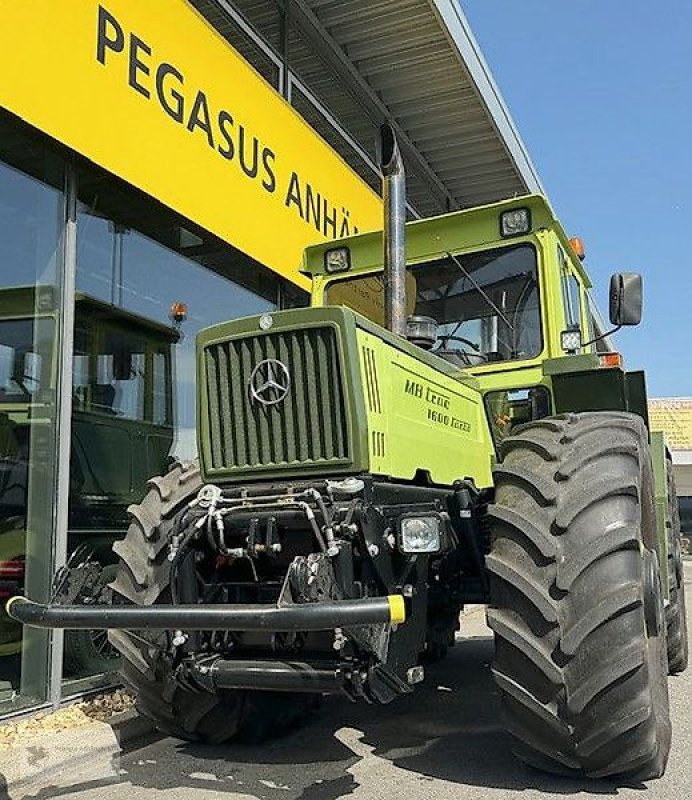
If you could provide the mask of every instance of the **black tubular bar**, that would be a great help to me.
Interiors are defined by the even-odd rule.
[[[339,665],[314,666],[303,662],[257,661],[246,661],[226,660],[220,658],[208,667],[207,675],[217,689],[238,689],[327,693],[339,693],[344,691],[344,674]]]
[[[20,597],[11,598],[6,605],[8,615],[23,624],[39,628],[90,629],[216,630],[285,632],[330,630],[337,627],[351,627],[366,626],[379,623],[402,622],[403,599],[399,594],[383,597],[279,606],[273,605],[165,605],[143,607],[131,606],[76,605],[42,604]]]

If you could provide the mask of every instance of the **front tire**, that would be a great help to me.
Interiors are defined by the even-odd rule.
[[[184,739],[218,743],[237,736],[253,742],[284,732],[303,721],[315,704],[314,695],[223,690],[216,693],[185,688],[175,681],[169,651],[168,633],[160,631],[129,631],[111,630],[109,634],[110,641],[122,655],[121,673],[125,681],[137,696],[137,707],[141,714],[151,719],[162,732]],[[112,589],[122,602],[143,606],[170,603],[170,561],[166,558],[175,515],[196,495],[202,484],[197,462],[185,465],[177,464],[164,476],[149,480],[149,489],[142,503],[129,508],[131,519],[126,538],[114,544],[113,549],[120,559]]]
[[[106,631],[100,630],[66,630],[64,637],[64,673],[71,678],[116,672],[120,666],[120,658],[118,652],[109,641]],[[83,603],[85,599],[92,603],[108,603],[110,590],[107,584],[116,577],[116,568],[114,564],[103,566],[99,563],[101,574],[96,585],[91,587],[91,594],[86,598],[81,594],[76,598],[76,602]]]
[[[502,443],[502,463],[495,470],[496,498],[489,510],[492,546],[487,560],[492,598],[487,620],[495,635],[496,649],[493,673],[501,694],[507,727],[515,754],[531,765],[551,772],[642,780],[662,776],[671,746],[662,594],[655,551],[655,519],[648,434],[641,418],[625,413],[601,412],[564,415],[523,425]]]

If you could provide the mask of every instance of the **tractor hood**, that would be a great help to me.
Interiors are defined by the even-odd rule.
[[[262,479],[282,477],[299,478],[368,472],[412,481],[422,469],[435,483],[451,483],[462,469],[460,446],[464,447],[464,473],[477,461],[478,469],[470,473],[485,475],[490,486],[489,436],[477,380],[438,357],[416,347],[344,307],[325,307],[273,312],[223,323],[201,331],[197,339],[198,379],[198,441],[203,474],[208,481]]]

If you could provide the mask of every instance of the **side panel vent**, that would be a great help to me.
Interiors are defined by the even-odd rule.
[[[362,347],[363,371],[365,377],[366,393],[369,411],[373,413],[382,413],[382,406],[378,379],[375,353],[373,349],[365,345]]]
[[[384,432],[376,431],[372,431],[371,435],[372,439],[371,443],[373,456],[379,458],[383,458],[386,456],[385,443],[385,436]]]

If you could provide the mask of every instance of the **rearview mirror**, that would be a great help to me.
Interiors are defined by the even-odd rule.
[[[620,326],[637,325],[641,322],[642,308],[642,280],[641,275],[634,273],[616,273],[611,276],[610,286],[609,309],[611,325]]]

